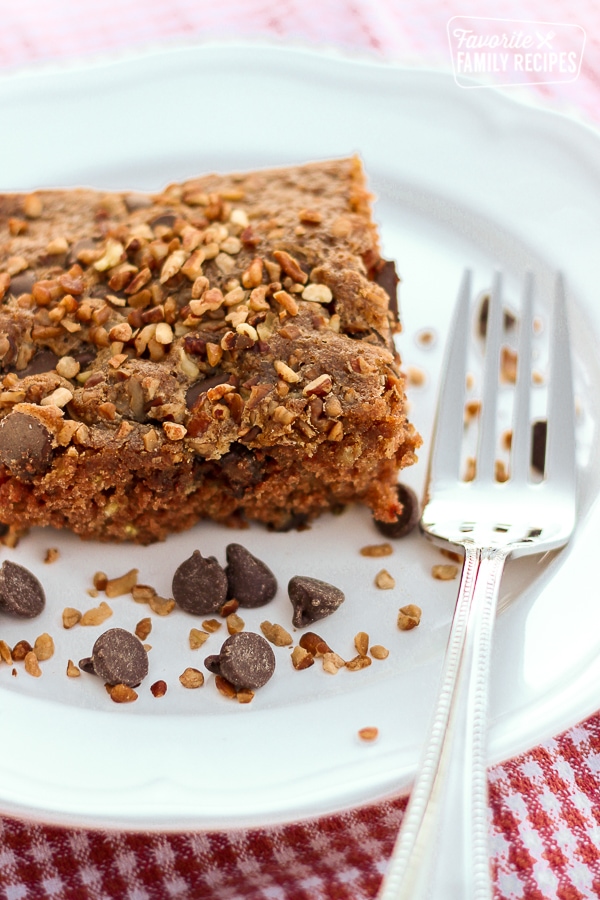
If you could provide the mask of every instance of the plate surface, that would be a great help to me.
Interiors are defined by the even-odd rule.
[[[281,821],[332,811],[404,790],[414,774],[436,690],[457,584],[433,580],[430,567],[445,559],[416,533],[398,544],[385,560],[361,557],[359,548],[381,540],[365,510],[351,509],[337,517],[325,516],[306,532],[274,535],[253,527],[240,534],[207,523],[150,548],[86,544],[71,536],[37,529],[4,556],[29,567],[44,583],[49,602],[43,617],[30,622],[1,621],[0,636],[10,644],[49,631],[57,649],[38,680],[0,663],[0,705],[4,749],[0,763],[0,810],[55,822],[156,829],[209,828]],[[424,373],[424,383],[410,390],[414,422],[428,441],[444,337],[464,265],[472,266],[479,289],[486,289],[497,266],[507,273],[507,296],[518,298],[518,284],[527,266],[538,276],[541,322],[554,270],[562,269],[568,283],[579,403],[580,522],[571,547],[543,563],[522,559],[507,567],[492,664],[491,762],[502,760],[573,724],[600,707],[600,606],[595,597],[600,469],[598,463],[600,308],[595,297],[600,278],[600,159],[598,136],[566,119],[517,104],[494,91],[463,91],[449,75],[409,71],[280,48],[224,46],[179,49],[80,68],[18,74],[0,81],[0,110],[18,139],[0,145],[1,190],[74,185],[157,190],[166,183],[206,171],[263,167],[361,153],[374,193],[385,253],[399,262],[404,330],[398,341],[404,363]],[[354,655],[353,635],[364,630],[391,654],[362,671],[326,675],[318,664],[300,673],[291,668],[288,649],[277,649],[277,673],[247,707],[223,699],[209,677],[201,691],[184,690],[177,679],[186,666],[202,667],[203,656],[219,648],[224,628],[194,653],[186,637],[197,621],[178,610],[166,618],[153,617],[149,675],[135,705],[112,704],[98,679],[65,677],[66,662],[88,655],[100,628],[62,629],[61,612],[66,605],[84,610],[98,603],[87,594],[95,570],[114,576],[136,566],[140,579],[168,597],[174,568],[196,548],[224,562],[225,546],[239,540],[269,564],[279,579],[279,594],[268,608],[242,612],[248,628],[256,631],[264,618],[291,628],[286,586],[289,577],[304,573],[335,583],[347,593],[345,605],[316,629],[345,659]],[[133,629],[148,609],[125,597],[112,601],[114,623]],[[413,601],[423,608],[420,628],[400,633],[395,624],[398,607]],[[395,590],[377,590],[373,577],[384,566],[396,578]],[[419,462],[405,481],[421,491],[427,449]],[[363,726],[377,726],[380,739],[367,746],[356,735]],[[159,678],[169,683],[165,698],[153,698],[148,686]],[[431,329],[436,340],[426,348],[416,339],[423,329]],[[43,562],[48,547],[59,548],[60,558],[50,566]]]

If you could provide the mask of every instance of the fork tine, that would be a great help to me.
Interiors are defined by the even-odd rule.
[[[545,469],[546,482],[558,476],[567,490],[572,489],[575,481],[575,420],[572,366],[564,282],[560,273],[556,280],[550,356],[550,378],[548,394],[547,420],[548,424]]]
[[[503,317],[502,302],[502,275],[496,271],[489,301],[486,334],[481,416],[479,427],[479,438],[477,451],[476,478],[483,483],[495,480],[496,438],[497,426],[498,386]]]
[[[520,319],[521,321],[518,348],[517,378],[512,436],[511,457],[511,478],[516,482],[525,483],[528,479],[530,468],[531,442],[530,410],[531,374],[533,298],[533,274],[527,271],[525,278]]]
[[[432,446],[429,463],[428,482],[439,484],[445,481],[453,483],[459,478],[459,470],[464,427],[463,425],[466,384],[466,371],[469,334],[469,320],[471,289],[471,270],[465,270],[463,276],[447,342],[442,370],[444,377],[441,383],[438,399]]]

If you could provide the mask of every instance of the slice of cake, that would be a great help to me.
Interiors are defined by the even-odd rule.
[[[380,521],[393,520],[399,509],[395,486],[400,468],[414,462],[420,438],[407,419],[403,377],[392,339],[399,326],[390,295],[396,276],[381,259],[362,168],[356,158],[244,174],[210,175],[170,186],[159,195],[62,190],[0,195],[0,358],[3,372],[0,399],[0,522],[19,528],[37,525],[63,526],[87,538],[150,543],[207,517],[228,524],[255,519],[277,529],[301,526],[322,512],[357,500],[368,505]]]

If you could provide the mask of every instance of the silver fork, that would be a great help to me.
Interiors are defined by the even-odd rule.
[[[532,276],[526,277],[521,308],[509,481],[500,483],[495,480],[499,378],[503,315],[500,274],[496,275],[489,302],[479,434],[474,481],[461,480],[459,471],[463,438],[467,354],[470,331],[471,274],[465,272],[447,346],[433,440],[421,528],[434,542],[464,548],[462,575],[445,658],[441,689],[429,736],[399,835],[378,900],[455,900],[492,900],[489,860],[486,758],[487,699],[491,642],[501,575],[507,556],[545,552],[565,545],[575,525],[575,432],[573,386],[563,278],[556,278],[547,409],[547,436],[544,478],[534,483],[530,476],[531,424]]]

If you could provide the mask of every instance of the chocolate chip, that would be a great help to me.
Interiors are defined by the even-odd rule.
[[[254,608],[262,606],[269,602],[275,596],[277,589],[277,581],[271,570],[260,560],[254,556],[240,544],[232,543],[227,546],[226,550],[227,564],[225,571],[228,582],[228,599],[235,598],[241,607]]]
[[[92,657],[87,657],[80,659],[78,664],[80,669],[87,673],[91,674],[95,674],[94,666]]]
[[[150,222],[150,226],[154,228],[158,226],[164,226],[168,228],[172,229],[178,216],[173,212],[165,212],[154,219]]]
[[[203,558],[199,551],[195,550],[192,555],[178,567],[173,577],[172,588],[173,597],[178,606],[187,612],[196,615],[204,615],[217,612],[221,607],[227,598],[227,575],[214,556]]]
[[[32,375],[41,374],[55,370],[59,357],[48,349],[44,349],[37,352],[28,363],[24,369],[18,370],[18,374],[22,378]]]
[[[417,496],[413,490],[405,485],[398,483],[397,488],[398,501],[402,504],[403,510],[394,522],[383,522],[376,519],[373,520],[376,527],[383,535],[389,538],[396,539],[404,537],[410,533],[419,521],[420,513],[420,506]]]
[[[221,674],[220,665],[220,654],[212,654],[205,658],[204,663],[205,666],[212,674],[219,675]]]
[[[273,675],[276,663],[274,653],[270,645],[262,636],[252,632],[240,632],[229,637],[222,645],[219,656],[219,673],[237,688],[255,689],[263,686]]]
[[[46,600],[44,590],[40,582],[29,570],[17,564],[5,559],[0,569],[0,611],[22,618],[32,618],[40,614],[44,609]]]
[[[338,609],[345,598],[344,592],[330,584],[311,577],[303,576],[293,576],[288,585],[288,594],[294,608],[292,622],[295,627],[303,627],[328,616]]]
[[[23,477],[35,475],[45,471],[50,464],[52,456],[52,445],[50,432],[38,419],[25,413],[15,411],[10,413],[0,421],[0,459],[15,475]]]
[[[141,641],[133,634],[121,628],[112,628],[102,634],[95,642],[92,652],[92,661],[94,673],[109,684],[124,684],[130,687],[137,687],[148,673],[148,655]]]
[[[531,463],[534,470],[543,475],[545,468],[545,463],[547,436],[547,420],[538,420],[533,423],[532,430]]]
[[[230,376],[226,373],[219,373],[204,379],[196,382],[190,386],[186,393],[186,404],[188,409],[192,409],[195,405],[200,396],[216,386],[230,382]]]
[[[23,294],[30,293],[36,281],[36,276],[30,269],[29,271],[25,271],[11,277],[11,280],[9,290],[14,297],[18,297]]]
[[[374,274],[374,281],[385,290],[390,300],[390,309],[397,319],[399,313],[397,294],[397,286],[400,280],[397,274],[394,261],[381,260]]]
[[[65,262],[66,266],[69,268],[78,262],[78,254],[85,250],[95,250],[98,246],[97,242],[91,238],[82,238],[72,245],[67,255]]]

